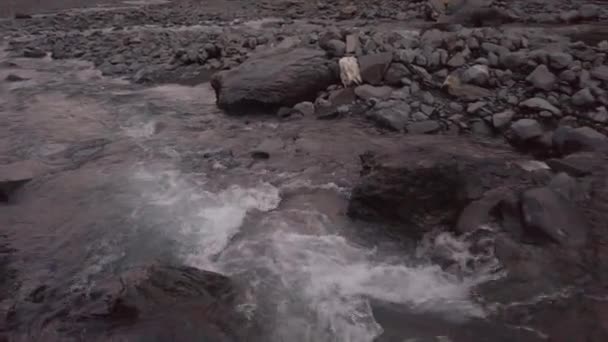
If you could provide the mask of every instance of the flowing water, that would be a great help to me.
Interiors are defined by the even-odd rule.
[[[477,285],[500,276],[499,266],[491,253],[481,256],[470,253],[467,240],[444,233],[430,234],[419,245],[383,234],[383,228],[351,221],[344,215],[349,193],[358,176],[358,154],[370,149],[382,150],[386,146],[400,142],[397,135],[381,135],[354,120],[327,122],[310,118],[282,121],[272,118],[230,118],[217,111],[209,85],[190,87],[172,85],[144,88],[122,81],[104,78],[87,63],[72,61],[9,59],[17,64],[0,69],[0,79],[13,72],[29,80],[2,84],[0,106],[2,114],[1,153],[6,164],[25,159],[35,161],[40,175],[25,188],[16,205],[3,207],[0,222],[9,229],[20,286],[17,297],[24,297],[41,284],[62,285],[73,289],[90,287],[99,276],[112,274],[130,266],[157,260],[170,260],[228,275],[247,288],[246,301],[237,308],[266,325],[264,341],[373,341],[387,329],[376,319],[378,308],[390,309],[390,321],[396,322],[399,341],[445,341],[444,328],[466,326],[467,322],[484,322],[488,310],[473,294]],[[255,146],[265,146],[272,157],[267,161],[256,161],[249,156]]]

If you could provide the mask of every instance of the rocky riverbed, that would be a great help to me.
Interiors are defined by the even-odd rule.
[[[102,340],[226,341],[608,341],[608,181],[608,4],[603,1],[393,1],[202,1],[36,1],[0,3],[0,203],[0,341]],[[344,87],[339,59],[356,57],[362,82]]]

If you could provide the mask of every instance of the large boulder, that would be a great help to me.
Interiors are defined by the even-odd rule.
[[[482,147],[459,138],[419,136],[408,136],[406,142],[395,150],[381,155],[365,154],[361,156],[363,167],[361,179],[352,192],[348,210],[349,216],[369,221],[405,225],[404,234],[416,237],[439,224],[455,224],[461,210],[470,202],[481,198],[484,193],[500,185],[517,189],[531,182],[530,173],[513,163],[515,156],[499,147],[495,149]]]
[[[290,107],[303,101],[314,101],[318,93],[338,81],[335,63],[328,60],[322,51],[305,48],[290,48],[282,50],[277,50],[251,58],[236,68],[218,73],[213,76],[211,84],[216,94],[218,106],[230,113],[239,114],[255,112],[265,112],[283,107]]]

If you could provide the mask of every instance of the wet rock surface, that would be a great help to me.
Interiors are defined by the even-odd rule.
[[[119,339],[245,341],[315,340],[400,341],[405,339],[467,341],[606,341],[606,294],[608,254],[607,216],[608,76],[607,7],[600,2],[552,0],[550,6],[536,1],[321,1],[45,1],[27,0],[0,4],[2,46],[0,61],[0,183],[0,257],[0,340]],[[344,56],[357,58],[362,84],[343,87],[337,62]]]
[[[152,339],[167,338],[189,341],[208,339],[216,341],[232,341],[245,339],[248,324],[246,318],[235,311],[238,296],[229,278],[218,274],[189,267],[154,265],[129,269],[119,276],[98,280],[95,286],[87,290],[88,293],[66,293],[62,289],[43,284],[32,291],[26,303],[22,303],[12,308],[8,324],[21,327],[28,319],[28,311],[23,307],[47,307],[39,314],[52,318],[52,323],[34,335],[23,332],[26,338],[54,339],[54,329],[62,331],[67,335],[90,340],[148,338]],[[53,301],[61,297],[65,304],[60,307],[54,307]]]

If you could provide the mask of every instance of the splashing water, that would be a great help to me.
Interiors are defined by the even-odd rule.
[[[470,298],[470,292],[473,287],[494,277],[492,262],[479,273],[471,269],[463,274],[451,273],[430,262],[420,262],[403,255],[399,263],[378,257],[373,248],[355,245],[342,236],[337,235],[332,218],[318,210],[280,209],[280,189],[266,183],[250,188],[244,188],[234,185],[216,193],[206,191],[204,182],[196,185],[186,181],[183,175],[173,171],[159,174],[140,172],[137,177],[151,187],[146,195],[149,201],[180,224],[170,233],[181,243],[183,259],[189,264],[200,268],[218,271],[246,281],[252,289],[251,303],[244,305],[251,315],[263,315],[272,331],[269,341],[346,341],[357,342],[372,341],[384,331],[373,317],[371,300],[402,305],[412,312],[443,314],[447,317],[484,317],[484,310]],[[427,238],[418,249],[417,254],[432,254],[439,251],[463,267],[477,257],[468,251],[469,244],[446,233]],[[245,223],[248,213],[261,212],[260,219]]]

